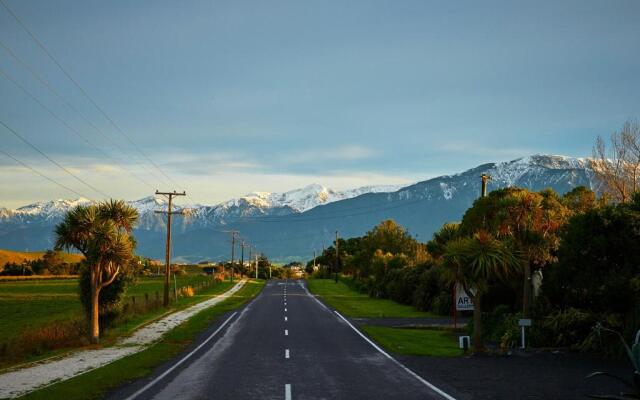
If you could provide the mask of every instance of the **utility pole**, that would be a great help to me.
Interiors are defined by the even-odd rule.
[[[232,242],[231,253],[231,272],[230,281],[233,282],[234,274],[234,268],[235,248],[235,243],[237,235],[240,231],[232,230],[230,231],[225,231],[223,232],[231,233],[232,239],[231,244]]]
[[[244,253],[245,243],[244,238],[241,242],[241,267],[243,270],[244,266]]]
[[[182,211],[178,212],[172,212],[172,201],[174,196],[186,196],[186,192],[179,193],[174,190],[173,192],[160,192],[156,189],[155,195],[163,195],[168,197],[168,207],[167,211],[155,211],[156,213],[167,214],[167,234],[165,254],[165,266],[164,289],[163,305],[168,308],[169,302],[170,269],[171,236],[171,227],[172,215],[175,214],[182,215]]]
[[[316,264],[316,252],[314,249],[313,262],[313,268],[315,272]]]
[[[486,197],[487,195],[487,182],[490,180],[492,180],[492,177],[486,174],[482,174],[481,177],[482,181],[481,190],[481,197]]]
[[[338,278],[338,271],[340,259],[339,256],[339,239],[338,230],[336,230],[335,233],[335,239],[336,259],[336,267],[334,273],[335,271],[335,281],[337,284]]]
[[[258,257],[257,250],[256,248],[255,259],[255,265],[256,281],[258,278],[258,274],[259,268]]]

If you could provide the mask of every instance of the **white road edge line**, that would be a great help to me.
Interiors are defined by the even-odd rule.
[[[223,329],[227,324],[238,312],[235,312],[226,320],[206,339],[198,346],[179,361],[159,376],[150,382],[142,388],[130,396],[124,400],[132,400],[134,399],[157,383],[173,371],[188,359],[205,345]]]
[[[424,379],[394,358],[373,342],[356,328],[344,317],[337,311],[334,311],[336,315],[340,318],[360,336],[372,346],[382,354],[393,362],[412,376],[435,392],[443,397],[448,400],[456,400],[455,398],[448,394],[429,382]]]
[[[285,358],[288,359],[290,358],[290,354],[289,349],[285,349]]]
[[[285,384],[285,400],[292,400],[291,388],[291,384]]]
[[[301,284],[302,287],[305,291],[308,296],[309,296],[318,303],[321,307],[327,311],[331,312],[331,310],[324,304],[313,295],[310,293],[307,287]]]

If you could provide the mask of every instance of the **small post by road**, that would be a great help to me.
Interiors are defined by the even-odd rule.
[[[256,252],[255,257],[255,267],[256,281],[258,278],[258,256]]]
[[[163,195],[168,197],[168,207],[167,211],[155,211],[156,213],[167,214],[167,234],[165,254],[165,266],[164,289],[163,305],[168,308],[169,302],[170,269],[171,236],[171,229],[172,215],[175,214],[182,215],[182,210],[178,212],[172,211],[172,201],[174,196],[186,196],[186,192],[179,193],[174,190],[173,192],[160,192],[156,189],[155,195]]]

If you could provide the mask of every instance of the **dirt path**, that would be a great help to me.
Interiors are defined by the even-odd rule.
[[[167,332],[204,309],[214,306],[239,290],[246,281],[244,280],[239,282],[227,292],[194,305],[188,308],[171,314],[138,330],[130,336],[119,341],[115,346],[101,349],[80,351],[58,359],[44,361],[35,365],[0,375],[0,399],[17,397],[55,382],[63,381],[107,364],[142,350],[159,339]]]

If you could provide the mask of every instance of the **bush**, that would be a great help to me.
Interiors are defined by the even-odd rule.
[[[531,340],[538,346],[552,346],[569,347],[573,349],[580,349],[582,344],[590,334],[597,320],[593,314],[574,308],[556,311],[547,316],[540,319],[533,326],[531,330]]]
[[[450,289],[442,277],[443,272],[441,267],[434,266],[422,268],[417,278],[415,288],[412,295],[412,304],[420,310],[426,311],[430,310],[444,316],[449,313],[451,308],[451,299],[444,301],[444,297],[450,298]],[[439,296],[443,296],[443,298],[437,301],[436,300]]]
[[[588,310],[592,313],[614,319],[613,323],[621,325],[608,327],[621,331],[628,338],[632,337],[639,328],[638,310],[640,309],[640,214],[637,210],[640,206],[638,199],[631,203],[603,207],[574,216],[563,230],[562,240],[558,253],[558,262],[550,268],[544,279],[542,289],[549,302],[562,310],[555,313],[556,318],[565,313],[578,318],[576,310]],[[567,332],[565,336],[572,336],[571,332]]]

